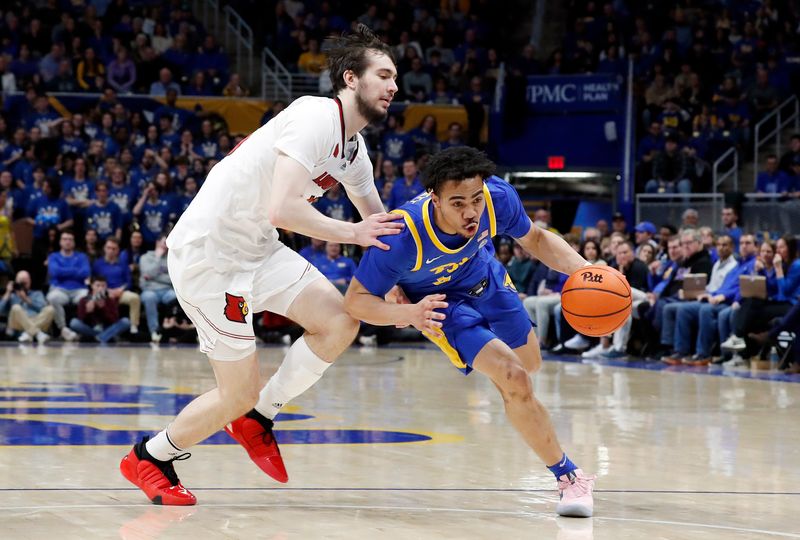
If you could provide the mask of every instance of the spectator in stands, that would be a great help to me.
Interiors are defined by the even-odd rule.
[[[158,80],[154,82],[150,85],[149,94],[152,96],[157,97],[166,96],[168,90],[173,89],[180,95],[180,87],[177,83],[173,81],[173,75],[169,68],[165,67],[159,70]]]
[[[12,336],[19,332],[18,341],[22,343],[30,342],[35,338],[39,344],[44,344],[50,337],[48,333],[55,314],[53,306],[47,305],[44,294],[40,291],[31,289],[31,275],[25,271],[19,271],[13,281],[9,281],[4,294],[0,300],[0,314],[8,317],[8,324],[6,328],[6,334]]]
[[[122,333],[130,330],[131,324],[127,318],[120,318],[117,300],[110,296],[105,278],[101,276],[93,276],[91,280],[91,294],[84,295],[78,303],[78,312],[77,317],[71,319],[70,324],[71,330],[82,336],[90,338],[103,344],[107,343]]]
[[[47,295],[47,300],[55,309],[55,323],[61,333],[61,337],[67,341],[72,341],[78,336],[66,326],[65,306],[69,304],[76,304],[88,293],[86,282],[90,274],[90,268],[88,259],[86,255],[75,250],[75,239],[72,231],[62,231],[59,238],[59,244],[60,250],[49,255],[47,262],[50,280],[50,289]]]
[[[64,56],[64,46],[60,43],[53,43],[48,54],[41,58],[39,62],[39,73],[44,83],[48,83],[57,75],[60,63]]]
[[[437,137],[437,123],[436,118],[432,115],[428,114],[422,119],[417,127],[409,131],[408,135],[414,143],[416,156],[420,157],[425,154],[431,154],[436,153],[439,149],[439,143]]]
[[[416,163],[413,159],[407,159],[402,163],[403,178],[395,182],[387,206],[391,209],[395,209],[425,190],[419,179]]]
[[[618,233],[622,235],[624,239],[628,239],[627,222],[624,216],[621,212],[616,212],[612,215],[611,230],[612,233]]]
[[[115,59],[108,65],[108,71],[107,82],[117,92],[121,94],[126,94],[131,93],[136,81],[136,67],[133,61],[129,58],[129,54],[126,48],[121,46],[118,50]]]
[[[713,263],[716,263],[719,258],[716,246],[716,238],[712,228],[707,226],[697,228],[701,235],[703,247],[709,254]]]
[[[788,175],[792,176],[796,175],[793,169],[793,165],[797,163],[800,158],[800,134],[793,134],[790,140],[789,149],[781,158],[779,166],[780,170]]]
[[[521,293],[527,290],[534,271],[534,265],[529,254],[518,243],[513,243],[513,256],[510,261],[505,265],[509,276],[516,290]]]
[[[83,53],[80,60],[77,64],[76,71],[76,79],[80,88],[84,91],[98,92],[102,90],[102,84],[98,84],[98,79],[103,80],[106,71],[102,61],[98,58],[93,48],[87,47]]]
[[[643,262],[649,267],[656,259],[656,248],[654,248],[652,244],[648,243],[644,243],[638,247],[636,257]]]
[[[319,268],[322,259],[326,257],[325,241],[312,237],[310,240],[310,244],[300,250],[299,249],[299,254],[318,268]]]
[[[84,234],[83,251],[87,256],[91,266],[97,258],[102,257],[102,242],[99,238],[97,230],[89,227]]]
[[[698,211],[692,208],[689,208],[684,211],[682,215],[682,219],[681,228],[699,228],[699,216]],[[672,231],[673,235],[676,231]]]
[[[638,257],[641,247],[646,244],[651,246],[655,252],[657,245],[655,238],[657,230],[654,224],[648,221],[643,221],[636,225],[634,229],[636,243],[635,254]]]
[[[86,210],[86,228],[96,230],[99,239],[103,241],[112,236],[118,240],[121,240],[122,220],[122,215],[121,211],[117,205],[109,200],[109,187],[107,182],[101,181],[96,183],[95,190],[96,199],[92,200],[90,205]]]
[[[116,238],[110,237],[105,240],[103,249],[104,253],[103,257],[97,259],[92,266],[92,275],[105,277],[109,297],[119,304],[128,305],[131,325],[131,334],[137,334],[139,325],[141,308],[141,297],[132,290],[133,283],[130,268],[126,260],[120,259],[120,244]]]
[[[737,262],[733,254],[733,241],[729,236],[723,235],[718,238],[716,246],[720,258],[714,265],[704,294],[700,295],[697,300],[683,302],[676,304],[675,323],[672,345],[674,349],[672,353],[662,358],[662,362],[672,365],[684,364],[702,366],[711,363],[711,351],[718,334],[717,315],[733,301],[739,286],[738,277],[745,271],[753,269],[749,262],[754,259],[755,243],[748,242],[740,246],[741,264]],[[696,343],[692,346],[691,339],[698,327]]]
[[[640,161],[650,162],[654,159],[658,152],[664,148],[665,141],[661,125],[658,121],[651,122],[647,133],[639,143],[637,154],[637,159]]]
[[[319,263],[318,269],[340,292],[344,293],[353,277],[356,268],[353,260],[341,254],[342,249],[341,244],[334,242],[328,242],[325,247],[326,254],[324,258],[316,259]]]
[[[743,234],[741,229],[738,224],[739,217],[738,212],[733,206],[725,206],[722,211],[721,216],[723,227],[721,234],[725,234],[729,236],[733,239],[735,249],[738,249],[738,243],[741,236]]]
[[[537,336],[542,347],[549,347],[549,331],[551,316],[561,301],[561,291],[568,276],[548,268],[545,277],[536,284],[536,294],[527,297],[523,300],[523,304],[532,322],[537,325]]]
[[[448,127],[448,138],[440,145],[442,150],[447,148],[466,145],[463,139],[463,128],[461,124],[457,122],[452,122]]]
[[[745,338],[750,333],[756,333],[769,328],[771,320],[786,315],[794,304],[798,303],[798,296],[800,296],[800,259],[798,255],[797,239],[790,233],[780,238],[776,244],[776,254],[774,258],[774,266],[778,289],[777,293],[774,297],[766,299],[754,298],[746,298],[741,300],[741,307],[734,321],[733,333],[727,341],[722,345],[723,349],[729,349],[735,351],[746,351],[753,348],[753,343],[748,343]]]
[[[227,83],[222,90],[222,95],[228,97],[246,97],[249,93],[248,89],[241,84],[239,73],[231,73]]]
[[[384,132],[381,138],[378,157],[376,161],[376,165],[381,164],[385,160],[391,161],[396,167],[400,167],[404,161],[414,157],[415,151],[415,147],[414,142],[408,134],[402,131],[404,119],[401,115],[390,114],[387,118]]]
[[[318,210],[325,215],[333,219],[352,222],[354,218],[352,204],[342,189],[340,184],[336,182],[317,203]]]
[[[62,59],[59,64],[57,74],[47,83],[46,88],[48,91],[57,92],[77,92],[79,88],[77,82],[76,78],[73,72],[72,63],[67,59]]]
[[[384,205],[388,200],[388,195],[391,193],[391,189],[394,183],[397,179],[397,168],[393,162],[389,160],[384,160],[381,165],[381,174],[375,179],[376,187],[381,195]],[[387,197],[385,200],[383,196],[384,189],[388,186]]]
[[[327,56],[320,51],[319,41],[313,37],[308,40],[308,49],[299,55],[298,62],[298,68],[301,72],[313,75],[319,75],[325,69],[327,61]]]
[[[167,252],[166,235],[160,235],[156,242],[154,250],[145,253],[139,261],[140,269],[140,277],[141,301],[144,305],[148,328],[152,342],[157,343],[161,341],[159,318],[159,305],[167,305],[175,302],[177,297],[172,285],[167,266]]]
[[[139,221],[140,230],[142,233],[145,249],[154,247],[156,239],[164,232],[169,221],[171,210],[169,203],[161,197],[161,188],[154,182],[150,182],[144,190],[139,200],[133,208],[132,213]]]
[[[684,153],[678,149],[678,138],[674,135],[669,135],[666,139],[664,151],[658,154],[654,160],[653,167],[653,178],[647,182],[644,190],[648,193],[690,193],[692,189],[692,183],[688,176],[690,174],[688,161]]]
[[[420,103],[424,103],[433,91],[433,82],[430,74],[424,71],[421,57],[416,57],[411,62],[411,69],[402,76],[402,81],[401,88],[406,99]]]
[[[792,178],[788,175],[779,169],[778,157],[774,154],[770,154],[767,158],[765,166],[765,170],[758,173],[756,184],[756,193],[775,194],[785,196],[791,191],[795,191],[794,186],[790,185]]]
[[[46,241],[47,231],[50,227],[55,227],[60,231],[64,231],[73,225],[72,214],[66,201],[60,197],[60,184],[54,178],[45,178],[42,184],[42,196],[34,198],[30,201],[26,212],[28,221],[34,226],[34,243],[40,244]]]
[[[751,87],[748,92],[747,97],[749,104],[755,116],[754,120],[756,123],[769,113],[774,108],[779,104],[778,94],[776,89],[770,85],[769,78],[769,72],[763,68],[758,68],[756,76],[756,81]]]
[[[684,276],[688,274],[705,274],[709,276],[713,266],[709,255],[702,246],[702,237],[697,229],[685,229],[680,234],[680,244],[682,251],[682,261],[679,267],[670,266],[665,270],[661,280],[648,295],[650,306],[646,316],[661,337],[661,345],[665,347],[671,347],[674,342],[674,327],[678,304],[682,299],[681,294]]]

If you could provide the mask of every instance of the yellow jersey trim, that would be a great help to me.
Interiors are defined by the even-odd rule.
[[[412,218],[409,213],[404,210],[396,209],[389,212],[402,215],[407,226],[415,242],[417,250],[417,254],[415,264],[411,271],[414,272],[419,271],[422,265],[423,251],[422,242],[417,229]]]
[[[432,225],[428,210],[431,199],[429,198],[423,203],[422,210],[423,221],[427,233],[430,239],[437,249],[448,254],[457,254],[469,244],[474,236],[469,238],[467,242],[458,249],[451,249],[445,246],[437,237]]]
[[[451,346],[444,333],[440,333],[436,339],[426,335],[426,337],[440,348],[454,366],[460,369],[466,369],[468,366],[460,357],[459,353]]]
[[[496,223],[496,218],[493,201],[488,187],[484,182],[483,188],[489,220],[490,233],[490,237],[495,237],[497,228]]]

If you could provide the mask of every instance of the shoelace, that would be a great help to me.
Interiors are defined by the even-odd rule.
[[[595,474],[591,476],[587,476],[575,477],[573,482],[558,480],[558,488],[562,491],[570,487],[574,487],[578,491],[581,496],[589,493],[591,489],[591,484],[596,478]]]
[[[170,460],[167,463],[163,468],[162,471],[167,479],[169,480],[172,486],[179,485],[179,480],[177,474],[174,469],[173,462],[176,461],[180,461],[188,459],[191,457],[191,453],[187,453],[181,454]]]

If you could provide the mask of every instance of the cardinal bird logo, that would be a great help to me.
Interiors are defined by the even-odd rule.
[[[241,296],[237,296],[226,292],[225,295],[226,304],[224,310],[224,314],[227,319],[233,322],[242,323],[246,323],[246,317],[249,312],[249,308],[245,299]]]

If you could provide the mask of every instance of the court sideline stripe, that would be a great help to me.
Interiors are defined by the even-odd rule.
[[[497,488],[406,488],[332,487],[192,487],[192,491],[310,491],[371,492],[470,492],[517,493],[549,493],[555,491],[551,489]],[[745,491],[671,490],[632,490],[610,489],[594,489],[593,493],[622,494],[641,494],[716,495],[731,495],[800,496],[800,492],[767,492]],[[0,492],[96,491],[140,491],[135,487],[96,487],[52,488],[0,488]]]
[[[370,510],[382,510],[430,513],[429,512],[509,515],[522,517],[540,514],[540,512],[533,512],[492,509],[478,509],[435,507],[406,507],[400,506],[320,504],[316,505],[294,504],[223,503],[202,504],[203,508],[262,508],[319,509]],[[800,538],[800,534],[742,527],[692,522],[687,522],[653,519],[610,517],[593,517],[597,521],[615,521],[633,523],[668,525],[683,527],[694,527],[745,533],[755,533],[764,535],[791,538]],[[143,504],[86,504],[84,505],[24,506],[2,508],[2,510],[30,510],[29,514],[44,510],[48,511],[72,509],[102,509],[135,508],[150,507]]]

